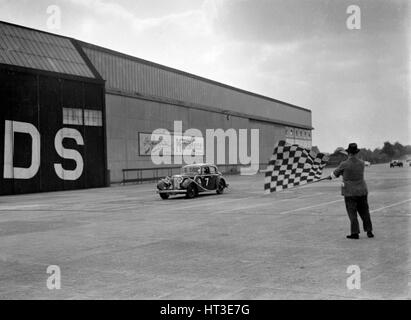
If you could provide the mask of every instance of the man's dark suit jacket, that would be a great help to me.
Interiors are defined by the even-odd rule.
[[[336,178],[342,175],[343,178],[342,195],[346,197],[360,196],[364,196],[368,194],[368,191],[366,183],[364,179],[364,171],[365,165],[363,161],[354,156],[350,156],[349,158],[341,163],[337,169],[335,169],[333,173]]]

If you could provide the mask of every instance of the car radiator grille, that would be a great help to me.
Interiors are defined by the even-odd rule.
[[[174,183],[172,183],[174,188],[176,189],[180,189],[180,185],[178,181],[178,178],[174,178],[172,182]]]

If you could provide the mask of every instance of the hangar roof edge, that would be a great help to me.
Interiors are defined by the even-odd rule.
[[[213,80],[206,78],[187,72],[170,67],[150,61],[127,54],[116,51],[112,49],[107,48],[86,42],[80,40],[76,40],[83,46],[87,48],[100,50],[100,51],[120,57],[131,60],[151,66],[182,75],[199,80],[203,81],[223,87],[246,94],[267,100],[285,105],[294,108],[311,113],[312,112],[310,109],[302,107],[283,101],[266,96],[239,88],[232,86]]]
[[[274,102],[293,108],[307,112],[311,114],[312,112],[310,109],[302,107],[283,101],[266,96],[229,85],[193,74],[150,61],[146,60],[127,54],[116,51],[112,49],[107,48],[86,42],[70,37],[54,33],[33,28],[8,22],[0,20],[0,24],[6,24],[12,26],[45,34],[52,36],[58,37],[69,40],[74,44],[76,43],[80,45],[80,47],[87,47],[93,49],[93,48],[111,54],[145,64],[182,75],[199,80],[203,81],[223,87],[232,90],[263,99]],[[89,61],[85,61],[90,70],[97,79],[98,77],[95,73],[95,67],[90,68]],[[84,60],[83,54],[78,50],[80,54]]]
[[[76,76],[85,78],[101,80],[101,76],[95,70],[81,48],[74,39],[6,22],[0,20],[0,37],[1,41],[0,50],[0,63],[7,65],[32,69],[50,72],[58,74]]]

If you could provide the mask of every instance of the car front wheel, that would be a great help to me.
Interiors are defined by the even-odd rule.
[[[224,191],[225,185],[224,181],[220,180],[218,183],[217,190],[216,189],[217,194],[222,194]]]
[[[169,194],[165,193],[161,193],[159,194],[162,199],[165,200],[169,198]]]
[[[192,184],[190,184],[187,189],[186,197],[191,199],[195,197],[197,193],[195,186]]]

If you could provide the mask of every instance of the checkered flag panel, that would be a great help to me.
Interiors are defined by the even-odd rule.
[[[328,159],[326,156],[320,153],[316,154],[313,150],[305,149],[297,145],[292,145],[288,144],[284,141],[280,141],[278,145],[275,149],[268,165],[265,175],[265,186],[264,184],[265,193],[269,193],[291,188],[297,186],[320,180],[322,173],[322,169],[326,166]]]

